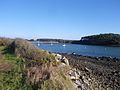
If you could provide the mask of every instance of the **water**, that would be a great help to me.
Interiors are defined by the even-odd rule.
[[[83,45],[68,44],[67,43],[65,47],[64,48],[63,44],[52,44],[54,45],[48,44],[40,44],[40,46],[38,46],[38,47],[51,52],[67,53],[69,53],[70,54],[74,52],[75,53],[80,55],[91,56],[100,56],[115,57],[120,58],[120,47],[115,47],[101,46]]]

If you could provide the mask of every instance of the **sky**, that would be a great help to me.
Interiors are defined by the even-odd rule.
[[[120,34],[120,0],[0,0],[0,36],[2,37],[6,37],[15,38],[17,37],[29,39],[32,38],[36,39],[37,38],[52,38],[71,39],[81,39],[79,38],[83,36],[90,35],[104,33],[115,33]]]

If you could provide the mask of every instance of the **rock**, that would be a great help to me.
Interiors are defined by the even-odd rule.
[[[55,53],[51,54],[55,56],[55,60],[58,62],[61,62],[62,56],[63,55],[57,54],[53,54]]]
[[[75,83],[79,86],[83,85],[82,84],[79,80],[76,80]]]
[[[79,72],[81,71],[75,68],[72,68],[69,72],[70,78],[72,81],[74,85],[77,89],[78,90],[89,90],[88,86],[91,84],[89,83],[91,80],[91,79],[81,74],[83,73]],[[80,79],[80,77],[81,77],[81,78]]]
[[[73,52],[72,54],[75,55],[77,53]]]
[[[58,60],[61,60],[62,59],[62,55],[58,54],[56,54]]]
[[[69,73],[70,76],[73,81],[73,79],[78,80],[79,79],[79,75],[76,70],[77,69],[72,69],[74,70],[70,70]]]
[[[69,62],[67,58],[63,57],[62,60],[65,64],[69,66]]]
[[[84,84],[85,82],[88,86],[89,84],[89,80],[85,79],[84,80]]]
[[[74,80],[72,81],[76,80],[76,77],[75,76],[70,76],[71,80]]]
[[[63,55],[57,54],[51,54],[54,55],[57,62],[61,62],[69,66],[69,62],[67,58],[62,56]]]
[[[78,87],[78,85],[74,83],[73,84],[75,88],[79,88]],[[77,90],[78,90],[79,89],[77,89]]]
[[[86,67],[85,66],[85,71],[88,72],[92,72],[92,70],[91,70]]]
[[[66,64],[65,63],[61,63],[61,66],[66,66]]]

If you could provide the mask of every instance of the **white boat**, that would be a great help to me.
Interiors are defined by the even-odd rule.
[[[39,46],[40,46],[39,42],[38,45]]]
[[[61,46],[65,47],[66,46],[65,41],[64,39],[64,44]]]
[[[40,46],[40,42],[38,41],[37,45]]]
[[[51,47],[53,45],[52,41],[51,43]]]
[[[65,47],[66,45],[65,44],[61,45]]]

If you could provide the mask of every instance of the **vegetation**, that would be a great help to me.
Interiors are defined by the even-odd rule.
[[[16,58],[15,56],[11,55],[6,55],[5,57],[7,63],[8,61],[8,64],[12,64],[10,68],[9,66],[10,70],[6,70],[5,68],[5,70],[0,72],[0,86],[1,90],[29,90],[32,88],[26,83],[25,83],[23,75],[23,72],[25,68],[23,67],[24,63],[22,59]]]
[[[0,46],[7,46],[14,40],[7,38],[2,38],[1,36],[0,41]]]
[[[16,39],[14,40],[8,39],[4,38],[6,39],[0,39],[0,61],[0,89],[3,90],[62,90],[60,89],[67,90],[74,90],[74,88],[72,84],[71,83],[70,79],[66,77],[67,70],[70,68],[60,68],[58,67],[59,63],[55,60],[55,56],[54,56],[46,51],[41,50],[36,47],[32,45],[28,42],[22,39]],[[7,41],[10,41],[8,44]]]
[[[75,41],[71,43],[75,44],[81,44],[94,45],[102,45],[115,46],[120,46],[120,35],[119,34],[115,34],[109,33],[110,34],[106,34],[94,35],[90,36],[82,37],[80,41]]]
[[[100,45],[115,46],[120,46],[120,34],[119,34],[107,33],[109,34],[104,34],[94,35],[82,37],[81,40],[70,40],[56,39],[38,39],[36,40],[32,39],[27,41],[39,41],[47,43],[52,43],[50,42],[59,43],[65,43],[78,44],[93,45]]]
[[[35,41],[38,41],[50,43],[52,42],[56,43],[54,42],[59,43],[70,43],[74,40],[70,40],[58,39],[38,39]],[[36,40],[33,39],[28,40],[30,41],[34,41]]]

